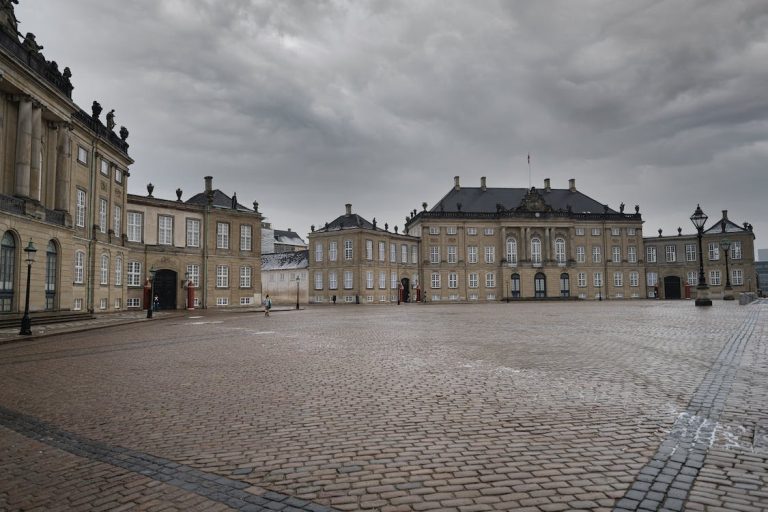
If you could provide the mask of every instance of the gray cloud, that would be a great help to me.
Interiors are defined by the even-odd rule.
[[[170,198],[178,185],[190,194],[202,189],[202,176],[214,175],[214,185],[246,202],[256,199],[274,224],[304,232],[339,215],[347,201],[362,215],[402,226],[405,215],[424,201],[435,203],[450,188],[454,174],[471,186],[487,175],[491,186],[528,186],[527,154],[531,152],[533,184],[548,176],[561,188],[574,176],[581,191],[611,205],[640,203],[648,232],[690,230],[687,219],[698,202],[714,218],[725,208],[736,222],[752,221],[759,236],[768,219],[761,202],[768,180],[765,165],[768,154],[768,66],[768,4],[759,0],[661,2],[649,0],[633,2],[586,1],[494,2],[419,1],[413,2],[146,0],[123,2],[96,0],[24,0],[17,9],[21,31],[35,31],[47,57],[72,68],[76,102],[87,107],[94,98],[117,112],[118,122],[131,129],[131,154],[136,160],[129,188],[139,194],[150,179],[162,195]]]

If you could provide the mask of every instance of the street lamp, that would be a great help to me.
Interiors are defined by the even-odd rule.
[[[299,297],[300,277],[299,273],[298,275],[297,273],[296,280],[296,291],[297,289],[296,296],[296,310],[300,310]]]
[[[697,207],[690,219],[697,230],[699,251],[699,275],[697,289],[697,295],[695,301],[695,306],[711,306],[712,302],[708,295],[708,287],[706,283],[703,265],[703,246],[702,242],[703,236],[703,229],[708,217],[702,210],[698,204]]]
[[[150,275],[150,295],[149,302],[147,310],[147,318],[150,319],[153,317],[154,297],[154,280],[156,272],[153,266],[149,271]]]
[[[28,246],[23,249],[26,254],[27,270],[27,279],[25,303],[25,309],[21,324],[20,335],[31,335],[31,320],[29,316],[30,283],[31,269],[32,264],[35,260],[35,255],[37,251],[31,239]]]
[[[728,261],[728,255],[731,245],[731,240],[725,239],[720,242],[720,245],[723,250],[725,255],[726,279],[726,284],[724,290],[723,300],[734,300],[730,278],[729,268]]]

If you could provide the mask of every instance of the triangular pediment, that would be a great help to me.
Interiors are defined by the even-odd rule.
[[[541,194],[533,187],[526,192],[517,209],[520,210],[538,212],[546,212],[553,211],[553,208],[546,202]]]

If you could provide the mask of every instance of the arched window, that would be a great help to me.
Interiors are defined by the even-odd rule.
[[[520,298],[520,274],[514,273],[511,277],[511,296],[514,298]]]
[[[533,238],[531,241],[531,261],[533,265],[541,265],[542,261],[541,246],[541,240],[538,238]]]
[[[540,272],[535,275],[535,298],[546,298],[546,276]]]
[[[0,312],[11,312],[13,303],[15,272],[15,257],[16,249],[15,238],[11,232],[5,232],[0,243]]]
[[[570,293],[569,274],[567,273],[562,273],[560,276],[560,293],[561,297],[569,297]]]
[[[565,240],[561,238],[557,238],[555,241],[555,259],[558,265],[566,265],[566,251]]]
[[[506,244],[506,259],[508,264],[513,265],[517,265],[518,261],[517,242],[515,238],[508,238]]]
[[[100,285],[108,285],[109,267],[110,269],[109,261],[109,257],[106,253],[101,256],[100,280]]]
[[[54,241],[52,240],[47,244],[46,255],[45,295],[45,309],[50,311],[55,309],[55,302],[58,264],[58,254],[57,247]]]

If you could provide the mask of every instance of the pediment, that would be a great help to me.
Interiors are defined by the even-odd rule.
[[[553,208],[546,202],[541,194],[533,187],[526,192],[517,209],[520,210],[536,212],[548,212],[553,211]]]

